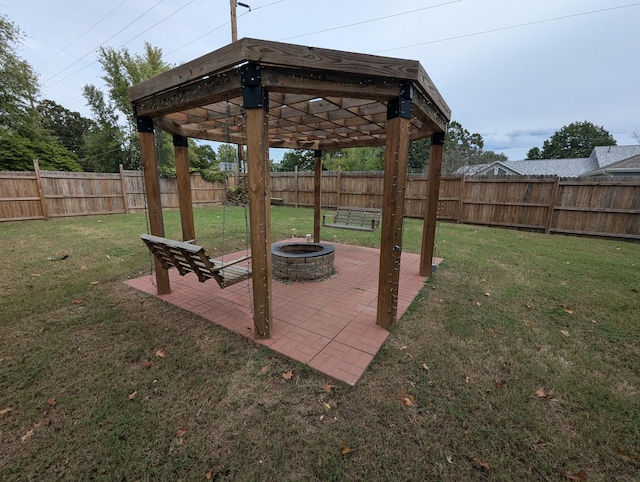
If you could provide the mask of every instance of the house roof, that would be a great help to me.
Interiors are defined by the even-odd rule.
[[[606,166],[609,170],[618,169],[627,169],[631,172],[636,172],[640,166],[636,165],[640,162],[636,159],[640,156],[640,145],[631,145],[627,146],[596,146],[588,158],[560,159],[532,160],[508,161],[497,161],[489,164],[467,165],[456,170],[454,174],[475,175],[492,174],[497,166],[512,175],[536,176],[553,175],[560,177],[572,177],[600,175],[595,173],[602,172]]]
[[[243,92],[258,92],[262,86],[269,97],[256,99],[261,105],[268,106],[269,147],[313,149],[324,149],[384,145],[386,141],[388,109],[393,109],[401,96],[405,110],[406,100],[411,99],[409,138],[413,140],[425,138],[437,132],[444,132],[451,116],[449,108],[424,69],[418,61],[385,57],[245,38],[129,88],[129,98],[132,102],[137,116],[152,118],[166,131],[175,135],[239,144],[246,144]]]
[[[609,176],[614,175],[623,176],[640,175],[640,154],[605,166],[599,169],[582,174],[581,177]]]

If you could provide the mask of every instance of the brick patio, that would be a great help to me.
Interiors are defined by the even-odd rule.
[[[304,283],[282,283],[274,280],[272,298],[273,308],[272,339],[256,341],[290,358],[301,362],[332,378],[354,385],[359,380],[388,336],[388,331],[376,325],[379,254],[377,249],[332,243],[335,247],[335,275],[327,280]],[[215,282],[199,283],[196,276],[192,273],[182,277],[173,268],[170,272],[171,293],[159,298],[242,335],[253,339],[253,327],[250,282],[236,284],[222,290]],[[402,253],[398,306],[398,319],[403,314],[423,286],[425,278],[418,275],[420,257],[416,254]],[[130,286],[157,297],[153,278],[148,275],[125,282]],[[231,260],[245,253],[225,254],[225,259]],[[443,260],[434,257],[434,263],[438,264]]]

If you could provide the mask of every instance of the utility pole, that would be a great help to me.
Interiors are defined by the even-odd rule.
[[[237,34],[237,5],[247,8],[251,11],[251,7],[245,3],[237,2],[237,0],[230,0],[230,8],[231,30],[231,34],[232,42],[238,41]],[[244,150],[242,145],[238,143],[237,148],[237,153],[238,161],[236,165],[236,176],[239,181],[239,168],[240,164],[244,161]]]

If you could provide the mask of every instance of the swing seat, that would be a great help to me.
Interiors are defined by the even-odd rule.
[[[380,223],[382,215],[382,210],[377,208],[364,208],[342,207],[338,207],[333,217],[333,223],[326,223],[326,215],[323,215],[323,219],[322,226],[333,228],[357,230],[362,231],[367,231],[371,232],[376,230]]]
[[[182,277],[190,272],[195,273],[201,283],[214,278],[222,289],[250,278],[252,274],[249,268],[236,265],[250,259],[251,255],[246,255],[240,258],[226,262],[208,258],[203,247],[187,242],[183,242],[143,233],[140,237],[145,243],[151,252],[166,270],[174,266]]]

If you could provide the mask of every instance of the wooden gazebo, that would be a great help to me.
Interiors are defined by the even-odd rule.
[[[254,323],[256,337],[270,338],[272,316],[269,147],[316,150],[316,184],[314,215],[314,240],[319,243],[321,150],[380,145],[386,145],[377,311],[376,323],[388,329],[396,323],[405,188],[409,142],[431,136],[432,143],[421,257],[421,275],[430,276],[433,251],[444,134],[451,112],[419,62],[245,38],[134,86],[128,91],[137,117],[151,235],[164,236],[157,161],[153,131],[157,127],[174,135],[183,240],[196,239],[188,172],[187,137],[247,145],[247,159]],[[158,295],[170,292],[168,272],[157,259],[155,269]]]

